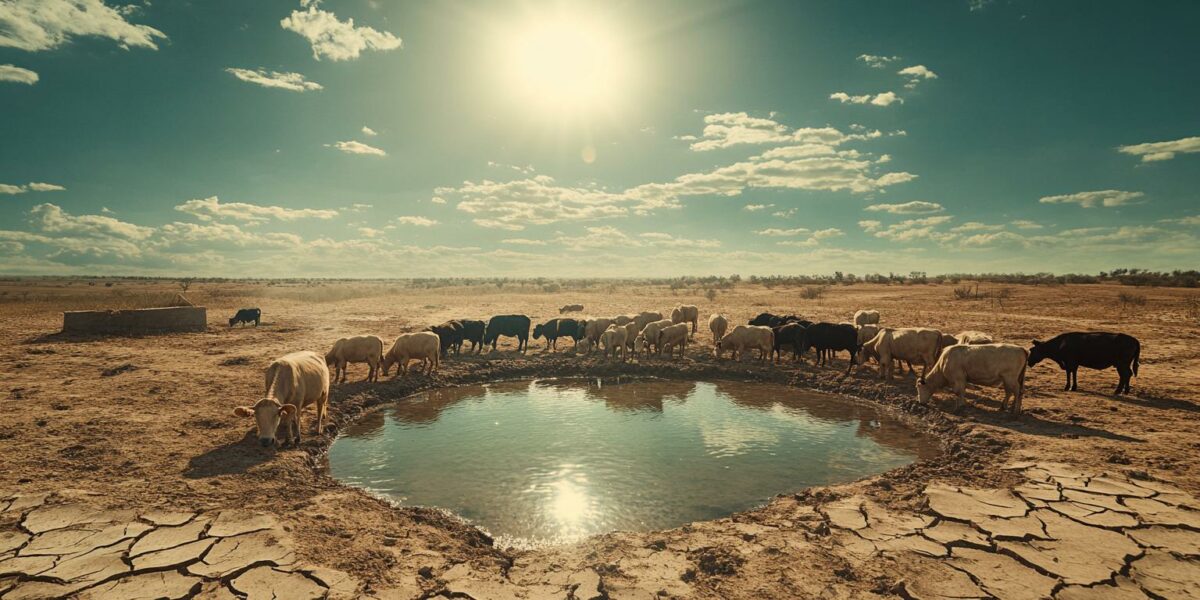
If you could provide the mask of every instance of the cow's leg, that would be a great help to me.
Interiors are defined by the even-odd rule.
[[[1117,369],[1119,376],[1119,380],[1114,395],[1121,395],[1123,392],[1128,393],[1129,382],[1132,372],[1129,366],[1118,365]]]
[[[1076,365],[1072,366],[1071,373],[1071,391],[1077,391],[1078,383],[1078,368],[1080,368]]]
[[[1064,368],[1066,379],[1066,384],[1063,391],[1071,391],[1071,372],[1069,368]]]

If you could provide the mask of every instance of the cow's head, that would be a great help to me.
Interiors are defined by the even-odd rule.
[[[235,315],[235,317],[231,317],[229,320],[229,325],[230,327],[234,326],[237,321],[238,321],[238,319]]]
[[[282,420],[291,417],[296,410],[296,406],[292,404],[283,404],[272,398],[262,398],[253,407],[247,406],[239,406],[234,409],[235,416],[242,417],[254,417],[257,429],[257,437],[262,447],[270,447],[275,440],[277,430]]]
[[[539,339],[543,333],[544,329],[544,324],[539,324],[534,327],[533,336],[535,340]]]
[[[1044,359],[1048,358],[1048,355],[1044,346],[1044,342],[1037,340],[1033,340],[1029,353],[1027,361],[1027,366],[1032,367]]]
[[[916,384],[916,388],[919,402],[923,404],[928,404],[930,401],[932,396],[932,392],[924,378],[919,378]]]

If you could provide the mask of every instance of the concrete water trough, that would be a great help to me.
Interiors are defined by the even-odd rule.
[[[87,333],[132,334],[143,333],[205,331],[207,326],[206,307],[188,306],[167,307],[122,310],[68,311],[63,313],[63,333]]]

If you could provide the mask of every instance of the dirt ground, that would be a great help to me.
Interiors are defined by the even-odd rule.
[[[109,288],[69,280],[0,281],[0,392],[6,416],[0,423],[0,496],[86,492],[90,502],[109,509],[209,511],[237,508],[273,514],[294,539],[296,554],[305,562],[350,573],[361,584],[356,593],[381,598],[455,597],[638,598],[952,597],[950,593],[919,592],[922,577],[938,579],[936,553],[892,555],[883,550],[857,554],[839,536],[836,503],[852,497],[869,524],[875,509],[892,514],[926,514],[937,501],[925,488],[931,484],[982,489],[1013,488],[1025,478],[1012,464],[1058,463],[1200,493],[1200,401],[1200,323],[1194,309],[1197,291],[1100,285],[1014,286],[1002,305],[989,300],[955,300],[950,286],[837,285],[815,300],[801,299],[800,289],[740,284],[707,300],[702,291],[624,284],[549,293],[537,286],[411,288],[397,283],[193,284],[187,296],[210,311],[208,332],[137,337],[66,337],[59,335],[63,310],[131,306],[174,294],[174,283],[119,281]],[[485,534],[440,511],[397,507],[336,482],[325,472],[323,454],[340,426],[372,407],[430,387],[501,379],[576,375],[621,375],[777,381],[865,398],[901,413],[943,439],[944,455],[851,484],[816,490],[787,490],[763,508],[666,532],[608,534],[567,546],[521,551],[496,547]],[[762,311],[796,313],[813,320],[846,321],[857,308],[878,308],[887,326],[926,326],[952,333],[968,329],[990,332],[1000,341],[1022,344],[1072,330],[1119,330],[1142,340],[1141,369],[1129,397],[1111,397],[1116,371],[1081,371],[1079,392],[1062,392],[1065,376],[1050,362],[1029,370],[1023,416],[1014,420],[997,414],[999,390],[972,390],[970,406],[958,416],[916,403],[912,378],[883,383],[872,366],[844,378],[845,354],[830,367],[815,367],[811,359],[768,366],[714,360],[705,320],[717,311],[739,324]],[[233,416],[232,408],[261,397],[263,370],[272,359],[293,350],[324,350],[339,336],[371,333],[387,339],[449,319],[524,312],[539,321],[558,316],[558,306],[583,303],[586,315],[601,316],[691,304],[701,307],[701,331],[684,360],[615,364],[600,357],[544,353],[544,339],[523,356],[513,352],[516,340],[504,339],[498,352],[447,359],[436,377],[412,376],[365,384],[366,365],[351,366],[351,383],[335,386],[331,401],[332,422],[323,436],[311,435],[312,412],[305,412],[303,448],[268,453],[254,444],[251,421]],[[1058,581],[1047,589],[1065,599],[1073,579],[1010,552],[1001,556]],[[263,309],[261,327],[227,327],[225,320],[244,305]],[[963,567],[981,597],[1021,597]],[[1119,303],[1121,292],[1145,295],[1142,305]],[[1118,579],[1130,573],[1129,563],[1112,570]]]

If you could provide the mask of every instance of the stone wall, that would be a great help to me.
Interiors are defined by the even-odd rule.
[[[182,306],[172,307],[110,311],[72,311],[64,312],[63,333],[95,333],[132,334],[148,332],[189,331],[205,331],[207,326],[206,307]]]

